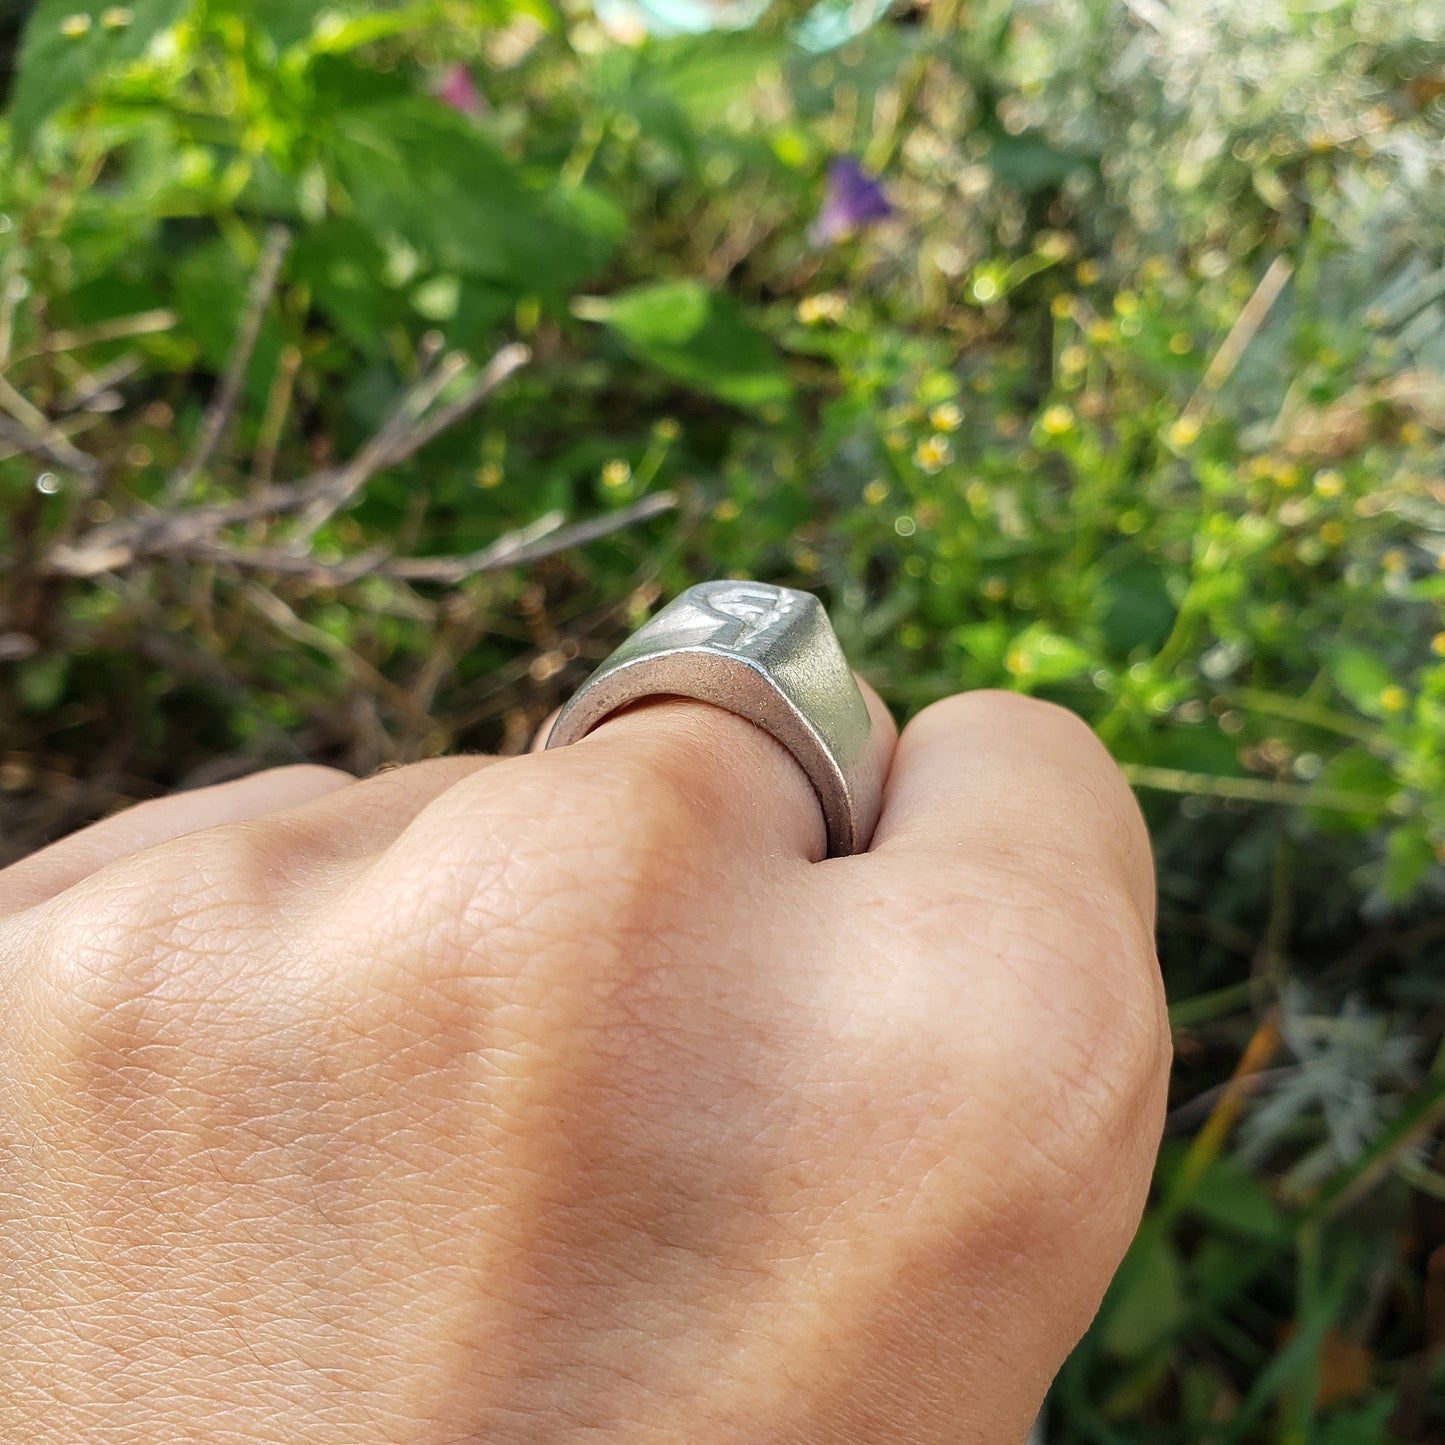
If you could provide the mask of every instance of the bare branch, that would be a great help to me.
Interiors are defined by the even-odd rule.
[[[179,319],[173,311],[158,309],[101,322],[89,327],[50,333],[34,344],[15,353],[11,360],[15,364],[43,355],[52,355],[81,349],[88,346],[171,330]]]
[[[468,556],[456,558],[400,558],[385,569],[390,576],[413,582],[459,583],[464,578],[536,561],[612,534],[675,509],[680,501],[674,492],[659,492],[645,497],[627,507],[601,517],[551,530],[539,537],[529,537],[523,528]]]
[[[394,558],[385,548],[376,548],[334,563],[307,554],[276,548],[243,548],[218,540],[212,534],[179,536],[159,533],[147,541],[102,546],[89,543],[83,548],[54,548],[47,559],[47,571],[65,576],[90,576],[117,568],[142,557],[168,557],[235,567],[247,571],[301,577],[321,586],[341,587],[371,575],[402,582],[454,585],[467,578],[530,563],[617,532],[675,509],[680,499],[670,491],[650,495],[616,512],[565,527],[562,513],[552,512],[472,553],[453,557]]]
[[[82,370],[61,400],[66,412],[79,412],[90,408],[98,401],[114,394],[113,389],[134,375],[141,367],[141,357],[126,354],[93,374]]]
[[[501,349],[491,360],[472,386],[458,399],[443,406],[420,423],[413,432],[398,439],[396,447],[385,464],[389,466],[407,459],[470,414],[502,383],[530,360],[531,352],[525,345],[515,343]]]
[[[529,348],[515,343],[500,349],[461,397],[425,415],[445,387],[460,370],[465,360],[453,352],[408,393],[379,429],[350,462],[317,483],[315,498],[306,503],[299,529],[300,540],[307,539],[355,496],[377,472],[407,459],[478,408],[494,389],[530,360]]]
[[[1293,264],[1286,256],[1278,254],[1267,269],[1208,365],[1203,378],[1181,414],[1181,419],[1201,420],[1215,395],[1233,372],[1293,274]]]
[[[11,363],[15,319],[19,305],[28,292],[21,273],[23,247],[12,247],[0,268],[0,372],[4,371]]]
[[[252,281],[225,373],[205,413],[191,454],[168,481],[165,500],[173,505],[185,500],[198,477],[210,463],[235,412],[259,335],[265,311],[275,291],[281,266],[291,242],[290,233],[283,227],[273,226],[268,232]]]
[[[1193,1132],[1204,1123],[1223,1098],[1231,1092],[1248,1096],[1272,1092],[1300,1074],[1301,1066],[1296,1064],[1274,1067],[1226,1081],[1202,1092],[1172,1110],[1166,1118],[1165,1129],[1166,1137],[1176,1137]]]
[[[324,481],[318,479],[314,494],[304,502],[295,541],[302,546],[382,469],[406,435],[414,429],[418,420],[446,387],[465,368],[466,358],[462,353],[452,353],[424,372],[420,380],[406,391],[375,432],[348,463],[327,473]]]
[[[292,402],[295,383],[302,361],[301,352],[294,346],[288,345],[281,353],[257,439],[251,494],[254,499],[264,502],[271,488],[285,424]]]
[[[121,567],[140,557],[165,556],[235,560],[235,555],[218,537],[225,527],[303,512],[302,524],[288,549],[244,556],[270,556],[269,570],[312,575],[325,566],[307,554],[306,544],[317,528],[352,500],[376,473],[407,458],[480,406],[497,386],[530,359],[527,347],[514,343],[501,349],[459,398],[431,411],[441,392],[466,365],[464,356],[446,356],[409,391],[349,463],[323,469],[298,481],[273,487],[256,487],[251,497],[233,502],[157,510],[95,526],[73,541],[55,543],[44,560],[44,569],[53,575],[89,577]],[[4,404],[5,381],[0,377],[0,404]],[[377,569],[369,563],[358,576]],[[34,451],[33,436],[24,449]],[[15,393],[22,406],[30,406]]]
[[[407,690],[388,679],[367,659],[325,630],[303,619],[278,595],[255,583],[247,583],[244,588],[244,596],[259,615],[284,635],[331,657],[345,667],[352,680],[366,692],[386,698],[404,718],[425,727],[430,721],[421,716],[416,703]]]
[[[102,469],[97,459],[76,447],[49,419],[0,376],[0,406],[7,415],[0,415],[0,437],[19,452],[74,472],[90,480],[100,476]]]

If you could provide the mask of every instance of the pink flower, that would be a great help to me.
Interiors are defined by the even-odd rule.
[[[478,86],[469,67],[462,63],[456,63],[448,69],[435,93],[437,100],[462,114],[475,118],[485,115],[489,109],[488,103]]]

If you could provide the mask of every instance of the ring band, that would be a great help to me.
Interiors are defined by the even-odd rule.
[[[876,726],[822,605],[812,594],[762,583],[728,581],[697,584],[674,599],[603,662],[559,714],[545,745],[548,749],[578,741],[619,709],[645,698],[673,695],[713,704],[753,722],[780,742],[800,764],[818,796],[826,827],[829,856],[845,856],[866,850],[878,818],[889,743],[883,730]]]

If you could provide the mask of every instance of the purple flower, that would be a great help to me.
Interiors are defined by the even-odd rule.
[[[859,162],[851,156],[840,156],[830,164],[825,201],[809,231],[809,239],[817,246],[845,239],[866,225],[887,218],[893,210],[878,183],[864,173]]]
[[[469,68],[460,62],[448,69],[435,93],[438,100],[445,105],[467,116],[478,118],[486,114],[489,107]]]

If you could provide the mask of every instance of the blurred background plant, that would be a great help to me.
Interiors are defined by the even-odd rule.
[[[0,142],[0,829],[7,858],[130,800],[306,756],[361,770],[457,748],[520,749],[539,720],[658,599],[701,577],[739,573],[821,591],[855,660],[903,715],[960,687],[1005,686],[1056,699],[1094,723],[1139,787],[1156,836],[1178,1069],[1154,1206],[1097,1323],[1056,1386],[1049,1431],[1057,1443],[1445,1441],[1445,469],[1445,13],[1436,0],[1211,0],[963,0],[790,3],[258,0],[0,0],[0,56],[8,91]]]

